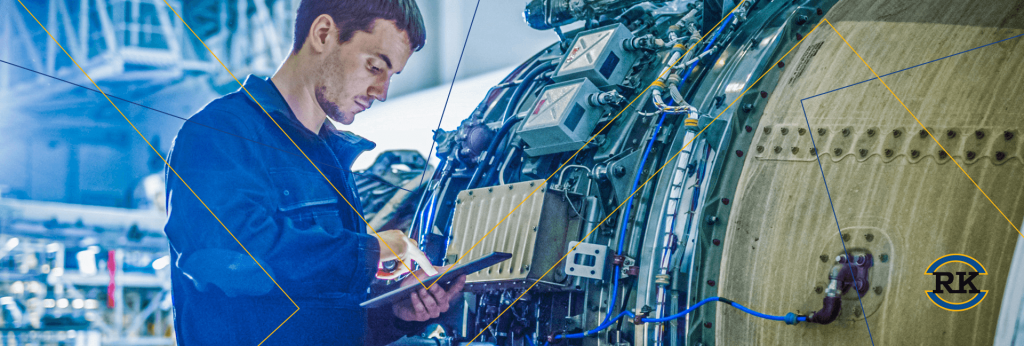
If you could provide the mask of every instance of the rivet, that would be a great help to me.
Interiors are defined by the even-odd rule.
[[[823,292],[823,287],[819,286],[816,286],[814,289],[815,293],[820,294]]]
[[[849,128],[846,128],[842,130],[842,135],[845,137],[849,136],[851,132]]]
[[[779,68],[783,68],[785,65],[785,63],[781,61],[779,61],[777,65]],[[799,35],[798,33],[797,35]]]
[[[851,240],[851,236],[848,234],[843,234],[842,237],[843,241],[846,242],[850,241]]]
[[[833,153],[837,156],[841,155],[843,151],[841,148],[834,148]]]
[[[756,150],[758,153],[762,153],[764,151],[764,147],[760,145],[759,144],[756,148]]]
[[[708,280],[707,283],[710,286],[715,286],[715,281],[713,280]],[[711,324],[709,323],[705,324],[707,325]]]
[[[745,131],[749,133],[752,132],[752,127],[750,125],[746,125],[748,126],[745,126]]]
[[[944,159],[948,156],[946,152],[941,150],[940,150],[938,154],[938,155],[940,159]]]
[[[473,195],[473,191],[468,191],[467,194],[471,196]]]
[[[775,146],[773,150],[776,153],[781,153],[782,149],[780,146]]]
[[[821,8],[817,8],[816,10],[816,14],[820,16],[821,15],[823,15],[823,10]]]
[[[762,98],[767,98],[768,94],[766,91],[762,91],[761,90],[760,95]]]
[[[1003,133],[1004,139],[1008,141],[1013,139],[1014,137],[1014,133],[1009,131],[1004,131],[1004,135]]]
[[[899,138],[902,134],[902,132],[900,130],[896,129],[894,131],[893,129],[893,134],[894,138]]]
[[[780,131],[781,134],[783,135],[787,135],[789,131],[788,128],[782,128]]]
[[[976,153],[972,151],[968,151],[966,154],[968,160],[972,160],[975,159],[976,155]]]
[[[514,186],[515,185],[510,185],[508,186],[509,190],[512,190]]]
[[[995,154],[996,159],[1000,161],[1004,159],[1006,154],[1003,152],[996,152],[996,156]]]
[[[827,132],[826,129],[822,128],[819,128],[817,131],[818,135],[820,136],[824,136],[826,133]]]
[[[743,151],[741,150],[736,150],[736,153],[737,157],[742,157],[743,155]]]
[[[859,307],[855,307],[853,314],[856,317],[860,317],[861,315],[861,311]]]
[[[792,154],[796,155],[797,153],[798,155],[799,149],[796,147],[792,147],[791,150]]]
[[[910,152],[912,158],[917,158],[920,154],[921,153],[917,150],[912,150],[911,153]]]
[[[982,140],[985,136],[985,134],[983,131],[979,130],[975,132],[975,137],[980,140],[981,138]]]
[[[873,137],[876,133],[877,132],[873,129],[869,129],[867,130],[867,134],[869,137]]]
[[[949,139],[955,138],[956,134],[957,133],[953,130],[949,130],[946,135]]]
[[[883,290],[881,286],[876,286],[875,285],[874,290],[875,293],[880,295],[881,294]]]
[[[868,150],[864,149],[859,149],[859,151],[858,151],[861,157],[866,157],[868,153]]]
[[[926,138],[928,136],[928,132],[927,131],[922,129],[923,130],[919,131],[919,137],[922,138]]]
[[[722,198],[721,201],[723,204],[728,205],[730,201],[728,198]]]
[[[874,237],[873,234],[867,233],[865,236],[866,241],[870,242],[873,241]]]
[[[801,136],[805,134],[806,133],[806,129],[802,128],[801,128],[799,129],[798,130],[798,135],[802,135]]]
[[[765,134],[770,134],[771,132],[771,128],[766,126],[766,127],[763,128],[764,135]]]
[[[720,245],[720,240],[718,239],[713,239],[712,243],[716,246]]]
[[[888,255],[883,253],[883,254],[880,255],[880,258],[881,262],[885,263],[886,262],[889,260],[889,256]]]
[[[811,155],[817,155],[817,153],[816,148],[812,147],[813,148],[809,148],[809,151]]]
[[[493,188],[488,188],[488,192],[493,192]]]
[[[893,150],[889,149],[885,149],[885,151],[884,152],[886,157],[891,157],[893,154],[894,153]]]
[[[710,322],[705,322],[704,325],[705,328],[710,328],[712,327],[712,323]]]
[[[796,36],[797,40],[802,40],[803,38],[803,37],[800,33],[796,33]]]
[[[819,256],[819,259],[824,263],[828,261],[828,256],[824,254],[823,254]]]

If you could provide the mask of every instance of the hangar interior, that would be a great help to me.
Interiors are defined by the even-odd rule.
[[[398,345],[728,345],[837,344],[1017,345],[1024,316],[1024,248],[1017,244],[1024,213],[1024,97],[1024,2],[1014,0],[925,2],[902,0],[624,0],[420,1],[428,32],[428,44],[393,81],[388,101],[366,112],[350,129],[380,144],[355,163],[358,189],[368,224],[376,230],[400,229],[417,241],[435,265],[462,263],[496,252],[512,253],[512,259],[469,276],[463,299],[422,333],[397,341]],[[180,126],[206,102],[239,88],[233,76],[270,76],[290,50],[296,0],[0,0],[0,345],[173,345],[168,246],[165,235],[164,164],[132,126],[165,154]],[[979,275],[971,286],[982,291],[934,293],[937,260],[962,255],[943,270]],[[68,55],[111,97],[98,93]],[[135,124],[129,127],[112,102]]]

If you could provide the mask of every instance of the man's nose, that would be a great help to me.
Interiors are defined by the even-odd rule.
[[[385,101],[387,97],[388,90],[390,85],[390,76],[381,76],[371,85],[368,91],[368,95],[379,101]]]

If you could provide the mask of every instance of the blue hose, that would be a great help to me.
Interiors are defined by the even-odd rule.
[[[716,40],[727,25],[721,25],[705,47],[702,53],[706,52],[713,47]],[[691,66],[683,76],[681,80],[678,84],[680,87],[684,84],[687,78],[692,72],[696,68],[697,64]],[[728,23],[734,14],[730,14],[723,23]]]
[[[766,314],[755,311],[731,300],[719,297],[709,297],[679,313],[661,318],[642,318],[640,322],[647,323],[662,323],[683,317],[700,307],[708,303],[716,301],[722,302],[734,307],[753,316],[765,319],[777,321],[783,321],[790,325],[794,325],[799,322],[806,321],[806,316],[799,316],[791,312],[783,316],[771,315]],[[596,334],[608,328],[622,317],[627,316],[634,318],[635,314],[630,311],[623,311],[614,318],[606,321],[594,329],[580,333],[570,334],[556,335],[554,339],[560,339],[583,338],[587,336]]]
[[[664,120],[666,114],[663,112],[661,117],[644,152],[631,189],[634,193],[626,200],[626,209],[624,210],[622,226],[616,254],[621,256],[622,254],[629,217],[631,214],[632,199],[636,191],[643,171],[642,168],[646,163],[648,155],[651,149]],[[610,319],[617,300],[620,267],[616,266],[613,272],[613,288],[607,313],[605,317],[605,322]],[[721,25],[704,48],[703,52],[710,50],[713,46],[716,40],[727,25]],[[694,64],[686,73],[678,84],[683,85],[697,64]],[[730,14],[723,23],[728,23],[734,14]],[[674,101],[670,99],[667,103],[670,107]]]

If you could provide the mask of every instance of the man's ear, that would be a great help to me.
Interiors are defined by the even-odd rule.
[[[332,17],[326,14],[321,14],[312,22],[307,41],[313,53],[317,54],[324,53],[327,49],[330,40],[338,40],[336,27]]]

